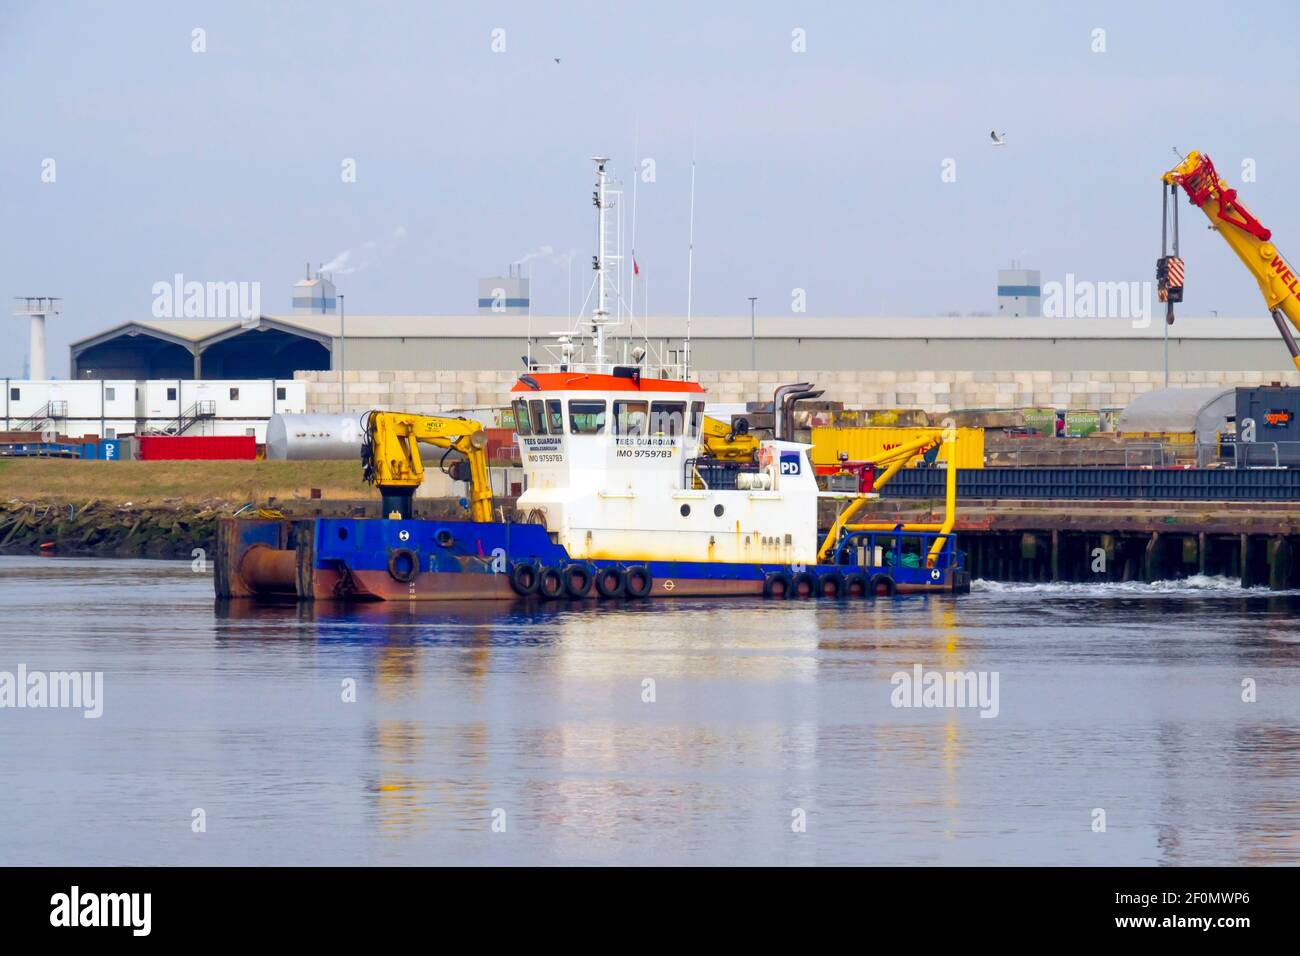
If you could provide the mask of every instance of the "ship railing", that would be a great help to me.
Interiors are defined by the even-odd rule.
[[[759,464],[752,462],[728,461],[705,457],[687,458],[684,463],[683,480],[683,487],[696,490],[738,490],[738,476],[742,473],[756,473],[761,470]]]
[[[532,361],[529,366],[529,371],[546,373],[559,372],[608,375],[613,373],[615,368],[639,368],[642,377],[666,380],[686,381],[690,379],[688,368],[683,364],[667,364],[637,365],[633,363],[607,362],[603,363],[585,362],[544,362]]]
[[[936,541],[942,541],[942,545],[935,558],[934,567],[939,569],[960,568],[964,563],[964,556],[957,546],[957,537],[955,533],[911,531],[905,527],[899,530],[845,530],[833,551],[832,562],[841,565],[855,564],[861,567],[884,567],[897,566],[926,568],[928,555]],[[909,559],[915,560],[915,565],[908,563]]]

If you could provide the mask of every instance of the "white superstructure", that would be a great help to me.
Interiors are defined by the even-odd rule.
[[[574,559],[622,559],[746,563],[816,564],[817,487],[807,445],[785,441],[762,441],[758,462],[750,466],[698,460],[706,395],[698,383],[638,378],[631,369],[616,369],[614,374],[575,372],[539,372],[521,377],[513,408],[527,488],[516,503],[521,515],[544,524],[552,536]]]

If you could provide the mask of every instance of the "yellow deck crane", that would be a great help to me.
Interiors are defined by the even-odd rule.
[[[1271,314],[1296,366],[1300,370],[1300,352],[1292,328],[1300,329],[1300,278],[1271,242],[1271,231],[1263,226],[1237,198],[1237,191],[1218,175],[1209,156],[1193,151],[1178,165],[1161,177],[1172,195],[1180,185],[1191,203],[1205,214],[1211,225],[1228,244],[1255,278]],[[1163,254],[1157,266],[1160,299],[1168,303],[1167,322],[1173,322],[1173,303],[1182,299],[1182,260],[1177,257],[1177,220],[1175,203],[1173,256]]]
[[[417,445],[423,443],[462,454],[465,460],[453,462],[447,472],[451,477],[468,482],[471,518],[475,521],[489,523],[492,519],[492,497],[487,464],[487,436],[481,424],[469,419],[420,415],[376,410],[367,414],[362,449],[363,474],[366,482],[379,488],[382,497],[381,512],[387,518],[411,519],[414,492],[423,482],[425,469]]]
[[[747,462],[756,460],[760,442],[748,430],[748,422],[744,419],[740,419],[735,426],[705,415],[701,432],[702,443],[709,456],[720,461],[738,461]]]
[[[855,523],[850,520],[874,496],[859,495],[839,514],[819,549],[818,561],[829,561],[844,531],[866,531],[937,532],[926,559],[926,568],[935,567],[943,548],[951,535],[956,522],[957,455],[950,449],[946,470],[945,512],[943,521],[938,523],[899,523],[877,522]],[[932,432],[914,441],[889,450],[872,463],[876,466],[885,466],[873,481],[873,490],[877,491],[888,482],[917,455],[931,450],[942,444],[956,442],[956,428],[946,428]]]

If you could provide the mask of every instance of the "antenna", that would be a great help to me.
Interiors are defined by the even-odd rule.
[[[688,270],[685,351],[685,367],[683,371],[683,380],[688,379],[691,365],[691,334],[693,279],[694,214],[695,210],[695,177],[696,171],[695,144],[693,141],[691,168],[689,233],[688,246]]]
[[[629,323],[629,339],[635,332],[635,291],[637,267],[636,258],[637,187],[640,176],[638,168],[639,161],[639,118],[635,124],[633,160],[633,189],[631,223],[631,237],[630,244],[632,267],[629,277],[629,286],[630,290],[628,307]],[[645,334],[648,341],[648,329]]]

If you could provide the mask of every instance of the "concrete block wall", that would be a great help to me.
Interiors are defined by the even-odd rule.
[[[776,385],[805,380],[825,389],[825,400],[843,402],[847,408],[918,408],[930,412],[978,409],[1041,407],[1092,409],[1121,409],[1140,394],[1162,387],[1164,373],[1145,371],[1035,371],[889,370],[839,371],[793,370],[773,371],[700,371],[697,376],[715,402],[770,401]],[[514,371],[347,371],[347,406],[352,409],[379,408],[433,414],[477,406],[506,406],[511,400],[510,390],[518,376]],[[1300,386],[1300,372],[1170,371],[1170,387],[1259,385],[1275,381]],[[341,410],[338,372],[330,371],[297,372],[296,378],[306,382],[308,413],[336,413]]]

